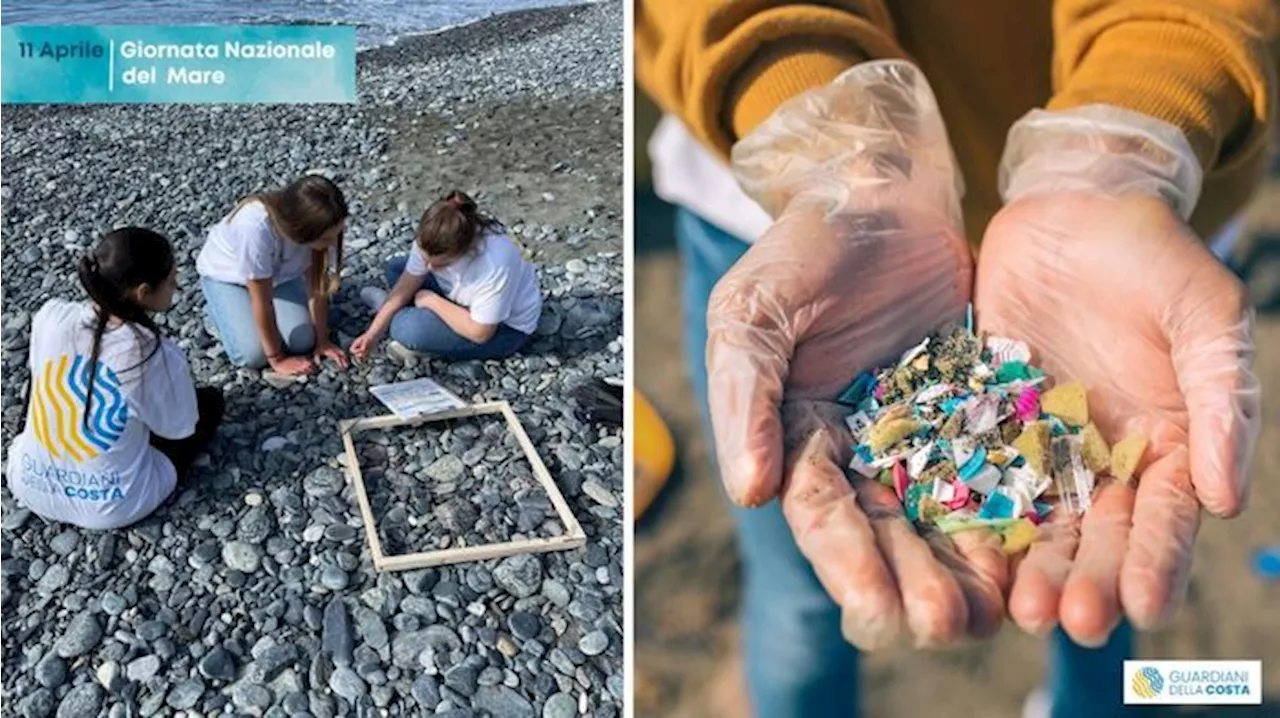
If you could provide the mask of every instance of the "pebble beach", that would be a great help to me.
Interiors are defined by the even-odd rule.
[[[50,297],[82,299],[73,264],[98,236],[120,225],[150,226],[173,241],[180,263],[178,303],[158,323],[186,352],[197,383],[219,386],[229,399],[223,427],[194,473],[154,516],[119,532],[90,532],[41,520],[0,489],[0,600],[3,610],[5,716],[437,716],[515,718],[615,717],[623,714],[623,452],[621,431],[586,423],[569,396],[588,379],[622,376],[623,5],[609,2],[514,13],[360,52],[357,105],[229,106],[5,106],[0,187],[3,396],[0,438],[5,449],[24,426],[30,317]],[[272,387],[256,372],[234,368],[206,326],[194,262],[207,230],[244,194],[277,187],[309,170],[334,178],[351,204],[342,287],[332,302],[331,327],[347,346],[373,316],[358,296],[361,286],[381,284],[386,259],[409,249],[421,210],[450,189],[463,189],[510,229],[539,270],[545,308],[534,342],[510,360],[454,363],[391,356],[383,343],[368,361],[343,372],[330,364],[303,383]],[[345,471],[339,420],[386,413],[369,386],[429,376],[468,402],[508,401],[587,536],[583,548],[394,573],[374,572],[359,510]],[[423,549],[556,534],[564,530],[507,436],[482,422],[456,422],[432,432],[378,432],[361,450],[387,467],[380,521],[403,527],[396,542]]]

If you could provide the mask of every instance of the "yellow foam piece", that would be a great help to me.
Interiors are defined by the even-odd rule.
[[[1041,395],[1040,404],[1042,412],[1055,416],[1070,426],[1083,426],[1089,423],[1089,414],[1086,390],[1082,382],[1072,382],[1065,384],[1059,385]]]
[[[1113,476],[1122,481],[1129,481],[1134,474],[1147,447],[1147,439],[1141,435],[1132,435],[1120,441],[1111,450],[1111,468]]]
[[[1006,555],[1014,555],[1020,553],[1028,548],[1038,536],[1038,527],[1027,519],[1021,519],[1003,532],[1003,550]]]
[[[887,421],[880,421],[869,430],[867,442],[872,452],[878,454],[909,436],[920,428],[920,424],[914,419],[891,419]]]
[[[1050,475],[1050,449],[1051,427],[1049,423],[1044,421],[1035,421],[1027,424],[1017,439],[1013,441],[1012,445],[1024,458],[1026,462],[1034,471],[1043,476]]]
[[[1093,423],[1088,423],[1081,433],[1082,442],[1082,458],[1087,468],[1096,474],[1108,469],[1111,462],[1111,449],[1097,428]]]

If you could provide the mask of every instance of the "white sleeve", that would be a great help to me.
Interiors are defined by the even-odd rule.
[[[227,224],[227,239],[231,243],[239,268],[246,280],[265,279],[273,278],[279,269],[278,264],[280,253],[279,240],[271,230],[264,215],[261,219],[253,215],[245,215],[249,208],[244,208]]]
[[[510,270],[504,267],[497,270],[484,280],[483,284],[479,287],[469,308],[472,319],[480,324],[493,325],[499,324],[510,317],[516,294],[510,280],[511,274]]]
[[[429,272],[424,254],[421,248],[415,246],[410,253],[405,268],[405,273],[415,276],[422,277],[426,276]]]
[[[140,411],[142,420],[152,432],[163,438],[174,440],[189,437],[194,433],[198,417],[198,408],[192,374],[183,352],[168,339],[162,339],[161,347],[147,363],[143,383],[143,393]]]

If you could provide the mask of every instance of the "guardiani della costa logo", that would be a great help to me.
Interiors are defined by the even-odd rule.
[[[1226,661],[1214,660],[1190,661],[1124,661],[1125,704],[1202,705],[1260,705],[1262,698],[1261,674],[1261,660]]]

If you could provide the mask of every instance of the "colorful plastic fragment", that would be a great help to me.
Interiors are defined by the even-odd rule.
[[[838,399],[850,408],[846,423],[855,440],[850,468],[868,479],[880,481],[898,496],[906,518],[920,526],[932,525],[947,533],[979,528],[1001,535],[1007,553],[1022,551],[1036,538],[1038,525],[1054,511],[1065,511],[1068,518],[1088,509],[1097,475],[1132,475],[1140,461],[1146,442],[1137,437],[1110,448],[1090,419],[1086,390],[1081,383],[1064,383],[1046,391],[1044,371],[1030,364],[1031,350],[1021,341],[998,337],[979,338],[961,326],[925,338],[900,356],[895,364],[858,375]]]
[[[1012,442],[1012,446],[1022,455],[1027,465],[1040,474],[1049,476],[1049,446],[1051,429],[1049,423],[1042,421],[1035,421],[1025,425],[1019,437]]]
[[[1095,424],[1089,423],[1083,429],[1081,433],[1082,442],[1082,453],[1084,462],[1087,468],[1096,473],[1100,473],[1109,469],[1111,462],[1110,449]]]
[[[1089,417],[1086,390],[1083,384],[1079,382],[1072,382],[1056,386],[1043,394],[1040,398],[1041,411],[1059,419],[1069,426],[1081,427],[1089,423]]]
[[[1007,555],[1015,555],[1029,548],[1038,536],[1039,531],[1035,523],[1027,519],[1023,519],[1012,524],[1002,532],[1003,550]]]
[[[1132,435],[1120,441],[1112,448],[1111,459],[1111,473],[1117,479],[1124,482],[1129,481],[1133,476],[1147,447],[1147,439],[1140,435]]]

